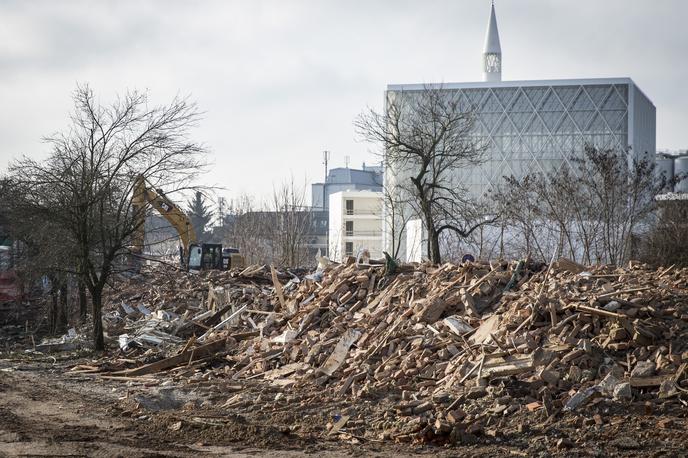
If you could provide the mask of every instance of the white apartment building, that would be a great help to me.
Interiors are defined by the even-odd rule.
[[[364,249],[369,250],[371,258],[382,258],[382,217],[383,193],[371,191],[341,191],[329,195],[329,257],[332,261],[341,262],[347,255],[357,256],[360,251]]]

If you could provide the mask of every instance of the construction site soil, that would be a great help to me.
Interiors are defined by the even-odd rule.
[[[105,353],[92,352],[83,336],[88,327],[52,340],[33,342],[12,327],[15,338],[0,355],[0,456],[410,456],[683,456],[687,454],[688,358],[688,270],[673,268],[654,269],[641,265],[584,267],[563,259],[548,266],[526,262],[431,266],[360,265],[354,261],[326,266],[311,276],[254,265],[241,272],[192,274],[154,271],[127,280],[109,293],[104,320],[109,348]]]
[[[230,413],[210,408],[189,411],[179,408],[151,411],[137,418],[130,417],[130,402],[120,399],[124,391],[145,391],[145,387],[123,388],[120,382],[89,378],[77,378],[67,375],[64,368],[75,361],[35,360],[4,355],[0,365],[0,456],[102,456],[106,457],[137,456],[147,457],[158,456],[184,457],[205,455],[238,457],[259,456],[316,456],[341,457],[354,455],[383,457],[412,455],[485,457],[516,456],[627,456],[642,457],[685,456],[688,444],[685,433],[687,423],[684,410],[670,415],[658,412],[646,413],[643,406],[606,413],[604,425],[586,425],[586,416],[573,415],[553,421],[529,414],[512,417],[504,426],[505,430],[514,431],[526,424],[524,432],[511,432],[500,438],[490,438],[479,443],[448,446],[393,444],[363,441],[353,443],[323,436],[321,419],[338,407],[324,403],[307,411],[289,411],[268,418],[253,409],[243,409]],[[562,438],[570,442],[570,448],[557,448],[557,442]]]
[[[586,425],[586,416],[573,416],[552,421],[530,414],[512,417],[504,427],[509,433],[501,437],[484,440],[479,443],[448,446],[390,444],[373,441],[342,441],[321,435],[326,412],[340,407],[324,403],[307,411],[290,411],[267,417],[252,409],[239,409],[232,413],[212,408],[197,409],[192,412],[170,406],[135,418],[130,415],[130,401],[120,399],[124,391],[146,391],[145,387],[123,388],[120,382],[89,378],[77,378],[67,375],[64,368],[75,361],[35,360],[4,355],[0,365],[0,456],[152,456],[186,457],[199,455],[240,457],[249,456],[376,456],[380,457],[413,455],[497,457],[504,456],[631,456],[640,457],[685,456],[687,447],[685,411],[669,414],[644,412],[644,406],[605,413],[605,425]],[[569,445],[562,449],[556,443],[562,439]],[[525,432],[515,432],[522,425],[526,425]]]

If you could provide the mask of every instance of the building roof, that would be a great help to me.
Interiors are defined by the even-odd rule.
[[[341,167],[339,168],[334,168],[329,170],[326,182],[328,185],[333,184],[347,184],[369,186],[378,187],[382,186],[382,171],[374,170],[363,170]],[[316,184],[323,184],[321,183],[313,183]]]
[[[608,78],[585,78],[563,79],[537,80],[494,81],[466,82],[442,83],[425,83],[391,84],[387,84],[387,91],[419,91],[427,89],[451,89],[494,88],[525,87],[571,86],[580,85],[607,85],[611,84],[622,85],[628,85],[635,88],[651,102],[651,100],[638,86],[630,77],[610,77]]]
[[[489,54],[487,53],[494,54],[492,53],[501,54],[501,48],[498,29],[495,11],[494,2],[492,2],[491,11],[488,23],[487,33],[485,38],[484,53]]]
[[[477,82],[432,83],[425,84],[421,83],[401,84],[387,84],[387,90],[390,91],[436,89],[459,89],[509,87],[546,86],[590,85],[617,84],[630,84],[635,85],[634,81],[630,78],[626,77],[616,77],[612,78],[593,78],[571,79],[533,80],[500,81],[488,82],[481,81]]]

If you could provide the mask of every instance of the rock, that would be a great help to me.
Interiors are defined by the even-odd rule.
[[[554,387],[556,387],[559,381],[560,377],[558,372],[544,369],[538,374],[541,380]]]
[[[627,331],[623,328],[615,328],[610,331],[609,337],[614,341],[619,341],[623,340],[628,339],[629,336]]]
[[[613,399],[623,401],[628,401],[632,400],[632,391],[630,383],[626,382],[623,382],[616,385],[613,390]]]
[[[481,398],[487,394],[487,391],[485,387],[479,386],[478,386],[470,388],[465,394],[466,399],[476,399]]]
[[[526,407],[528,411],[533,412],[541,408],[543,404],[537,401],[535,401],[527,404],[526,403]]]
[[[581,405],[587,402],[591,396],[598,392],[599,389],[596,385],[595,387],[591,387],[584,390],[581,390],[574,394],[567,402],[564,407],[564,410],[570,411],[574,410]]]
[[[615,388],[622,382],[611,372],[606,375],[604,379],[597,384],[597,385],[602,393],[609,396],[613,396]]]
[[[430,410],[434,407],[432,403],[428,401],[424,402],[413,408],[413,414],[420,414]]]
[[[607,311],[613,312],[617,310],[621,307],[621,304],[617,301],[610,301],[610,302],[603,306],[602,308]]]
[[[672,419],[668,418],[667,419],[663,419],[658,422],[657,424],[659,428],[666,429],[673,427],[674,423]]]
[[[482,424],[478,421],[473,423],[466,428],[466,433],[474,435],[480,434],[483,430],[483,428]]]
[[[458,423],[466,417],[466,412],[460,409],[456,409],[447,413],[446,417],[449,422],[454,424]]]
[[[631,377],[645,377],[654,376],[656,367],[654,362],[650,361],[639,361],[634,368],[631,373]]]
[[[566,438],[561,438],[557,441],[556,445],[557,449],[561,450],[570,448],[574,446],[574,444],[570,439]]]

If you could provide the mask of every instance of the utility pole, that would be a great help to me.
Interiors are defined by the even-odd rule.
[[[331,154],[329,150],[323,150],[323,163],[325,167],[325,174],[323,184],[323,199],[322,208],[324,211],[327,206],[327,188],[328,166],[328,162],[330,158]]]
[[[330,151],[326,150],[324,150],[323,153],[323,163],[325,167],[325,173],[324,180],[326,183],[328,172],[328,162],[330,158]]]
[[[328,196],[327,191],[328,164],[330,157],[330,151],[326,150],[323,153],[323,162],[325,166],[325,174],[323,184],[323,197],[322,208],[323,212],[328,208],[328,204],[327,200]],[[328,222],[326,230],[325,239],[326,246],[324,255],[327,256],[329,251],[329,217]]]

